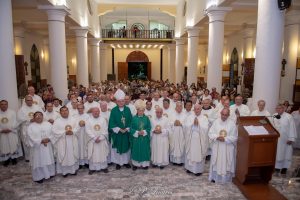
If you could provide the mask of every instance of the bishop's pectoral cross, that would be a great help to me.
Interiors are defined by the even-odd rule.
[[[140,122],[139,127],[140,131],[144,129],[144,123],[142,122]]]
[[[125,128],[125,117],[123,115],[121,118],[121,121],[123,124]]]

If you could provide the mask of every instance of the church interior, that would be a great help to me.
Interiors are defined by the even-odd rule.
[[[0,0],[0,100],[5,99],[9,102],[9,107],[18,111],[26,94],[28,86],[34,86],[37,92],[48,85],[52,86],[57,98],[62,100],[66,99],[70,87],[74,85],[87,87],[92,83],[141,79],[154,81],[167,80],[175,85],[184,82],[188,85],[199,82],[211,90],[214,86],[220,94],[225,87],[243,96],[251,110],[255,110],[257,100],[264,99],[268,110],[274,113],[277,104],[287,101],[290,106],[297,109],[300,104],[300,0],[284,1],[291,3],[288,8],[280,10],[278,0],[116,0]],[[71,176],[66,179],[60,176],[51,179],[42,185],[32,182],[29,164],[22,160],[20,164],[6,168],[0,165],[0,199],[157,199],[260,199],[246,197],[236,184],[232,183],[221,185],[208,182],[209,163],[205,163],[205,171],[202,176],[196,177],[185,173],[184,169],[171,165],[164,170],[154,169],[133,172],[126,169],[116,170],[110,169],[108,174],[100,173],[89,177],[87,169],[79,171],[77,176]],[[295,174],[300,165],[300,149],[294,149],[291,168],[285,176],[273,176],[269,184],[275,191],[275,196],[261,199],[300,199],[300,184]],[[249,192],[260,193],[257,188]]]

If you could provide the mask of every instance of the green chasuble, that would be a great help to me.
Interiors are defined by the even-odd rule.
[[[112,129],[118,127],[122,129],[129,128],[131,123],[132,117],[130,109],[126,106],[125,105],[123,111],[120,111],[119,106],[115,106],[111,111],[108,128],[109,134],[109,140],[112,144],[112,148],[116,149],[118,154],[127,153],[130,147],[129,140],[129,132],[122,133],[122,132],[115,133]]]
[[[151,125],[150,121],[148,117],[144,115],[140,117],[136,115],[132,118],[131,129],[130,127],[131,143],[131,156],[132,160],[139,162],[148,161],[150,161],[151,152],[150,149],[150,135]],[[145,136],[138,135],[138,137],[134,137],[135,132],[141,130],[147,131],[147,135]]]

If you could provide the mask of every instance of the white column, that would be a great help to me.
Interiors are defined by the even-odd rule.
[[[224,34],[224,19],[227,12],[231,10],[231,8],[213,7],[209,7],[206,12],[209,18],[209,30],[208,53],[208,57],[207,80],[207,88],[210,89],[213,87],[216,87],[217,91],[221,93],[222,85],[222,66],[223,56]]]
[[[184,40],[180,38],[176,38],[176,61],[175,68],[176,66],[175,72],[176,76],[175,81],[175,83],[181,83],[183,81],[184,75]]]
[[[258,3],[257,33],[256,44],[256,57],[254,77],[253,100],[254,105],[258,100],[263,99],[266,101],[266,109],[273,113],[277,103],[278,103],[280,82],[281,63],[282,55],[283,34],[284,28],[284,12],[282,12],[278,9],[277,0],[259,0]]]
[[[197,69],[198,51],[198,47],[199,35],[200,29],[195,27],[187,27],[188,37],[188,58],[187,77],[187,85],[189,86],[193,83],[197,84]]]
[[[48,15],[48,21],[49,43],[49,60],[51,71],[51,81],[56,97],[62,100],[66,99],[68,94],[67,73],[66,47],[65,24],[65,17],[68,13],[68,9],[64,6],[39,6],[39,9],[46,10]]]
[[[254,57],[253,52],[254,44],[254,39],[255,29],[253,28],[248,27],[248,25],[244,25],[243,37],[244,41],[242,42],[244,42],[243,47],[244,45],[243,56],[245,58],[252,58]]]
[[[2,0],[0,3],[0,71],[1,69],[0,78],[0,99],[6,99],[9,103],[9,107],[15,110],[19,109],[18,108],[18,95],[17,91],[16,70],[15,66],[14,47],[13,29],[12,12],[12,7],[11,0]]]
[[[280,101],[287,100],[291,102],[292,102],[293,98],[293,86],[295,83],[296,66],[298,50],[299,38],[299,18],[289,12],[286,17],[285,25],[284,42],[284,50],[283,57],[286,61],[285,70],[285,76],[281,77],[280,94]]]
[[[176,54],[175,53],[175,46],[174,44],[170,44],[171,45],[168,45],[168,62],[169,66],[168,69],[168,75],[170,83],[174,83],[175,71],[175,59],[174,59]]]
[[[91,40],[92,54],[91,65],[92,81],[96,83],[99,83],[100,81],[100,76],[101,78],[100,71],[100,55],[99,44],[100,40],[96,38]]]
[[[71,29],[73,29],[75,30],[76,38],[76,42],[77,56],[76,54],[77,62],[77,85],[82,85],[85,87],[89,87],[89,83],[88,64],[88,56],[87,41],[87,37],[88,29],[85,27],[75,27]]]
[[[24,55],[24,45],[25,33],[25,29],[22,27],[14,27],[14,38],[15,50],[15,54],[18,55]]]
[[[106,53],[108,45],[105,43],[101,42],[100,45],[100,63],[101,61],[100,67],[101,81],[103,81],[107,80],[107,61],[106,57],[107,53]]]

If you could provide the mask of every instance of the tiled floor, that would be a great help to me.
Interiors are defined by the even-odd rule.
[[[114,166],[110,166],[108,175],[102,172],[91,175],[88,175],[88,169],[81,169],[76,176],[69,176],[65,179],[60,175],[46,181],[42,184],[32,182],[31,175],[31,171],[28,163],[20,161],[17,166],[12,166],[6,167],[0,166],[0,199],[31,199],[65,199],[123,199],[121,198],[133,199],[210,199],[208,200],[219,199],[225,200],[246,199],[234,184],[220,185],[208,182],[208,170],[209,164],[207,163],[205,172],[202,176],[198,177],[186,173],[183,167],[173,166],[171,165],[162,170],[155,168],[151,168],[148,170],[138,170],[134,172],[130,169],[123,169],[116,171]],[[286,177],[274,176],[271,184],[280,192],[289,199],[300,199],[300,183],[296,182],[292,177],[292,172],[296,167],[300,165],[300,150],[294,152],[293,162],[293,166]]]

